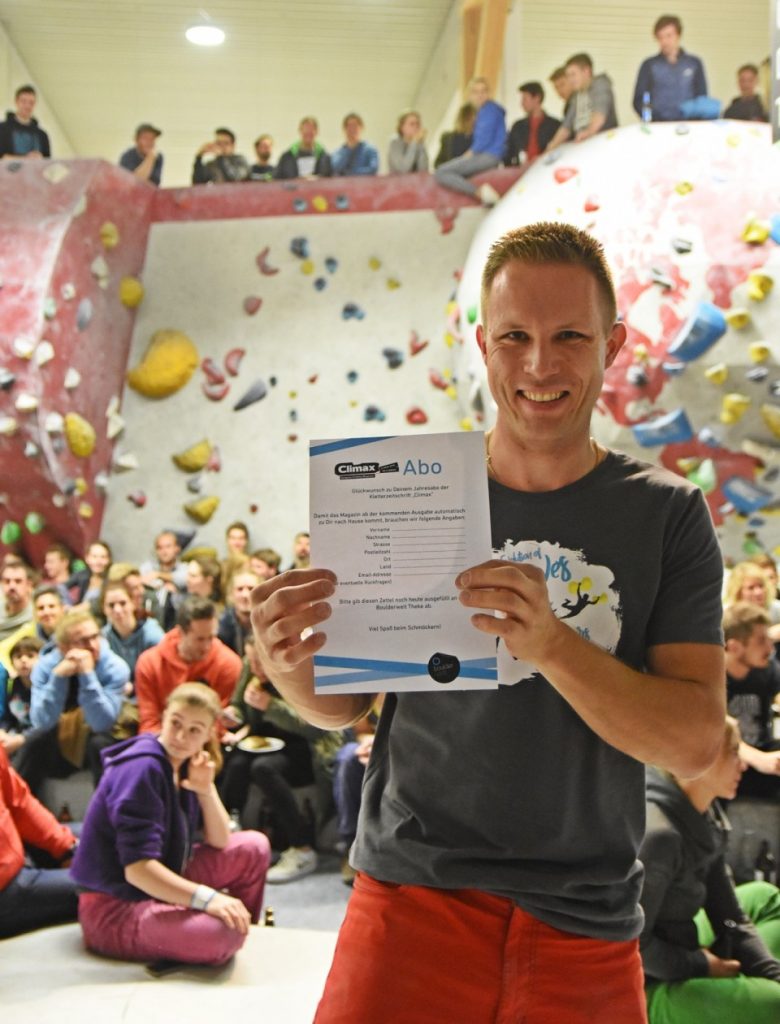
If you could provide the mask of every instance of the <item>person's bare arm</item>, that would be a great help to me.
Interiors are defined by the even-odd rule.
[[[578,132],[574,140],[580,142],[597,134],[602,128],[606,121],[606,115],[598,112],[594,112],[588,127]]]
[[[288,570],[254,589],[252,596],[252,621],[256,643],[263,662],[274,684],[303,719],[320,728],[333,729],[350,725],[368,713],[375,695],[351,694],[314,695],[313,657],[326,643],[326,634],[316,628],[330,617],[331,607],[327,600],[334,593],[336,578],[332,572],[320,569]],[[301,634],[308,630],[313,630],[302,639]]]
[[[558,129],[546,147],[545,152],[548,152],[567,142],[571,136],[569,129],[564,125],[562,124]]]
[[[652,646],[647,653],[647,673],[633,669],[576,633],[552,611],[543,572],[536,567],[493,561],[469,569],[457,578],[461,603],[476,610],[471,622],[480,630],[503,638],[512,656],[533,664],[585,722],[604,741],[637,760],[668,769],[679,777],[693,777],[705,771],[716,757],[722,741],[725,712],[725,673],[723,648],[713,644],[680,643]],[[483,613],[478,609],[501,611],[506,619]]]
[[[761,773],[768,774],[780,775],[780,751],[762,751],[742,741],[739,748],[739,756],[748,766]]]
[[[156,150],[152,150],[147,154],[139,165],[133,172],[135,176],[144,181],[148,181],[154,169],[157,156]]]
[[[175,873],[159,861],[152,859],[143,859],[126,866],[124,872],[127,882],[153,898],[162,902],[189,908],[196,891],[206,888]],[[250,913],[240,900],[214,890],[204,911],[208,914],[221,920],[226,926],[243,934],[247,934],[251,920]]]

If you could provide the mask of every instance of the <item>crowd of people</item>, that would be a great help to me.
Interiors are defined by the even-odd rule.
[[[468,102],[460,109],[454,130],[443,133],[434,166],[437,182],[492,206],[499,197],[489,184],[476,189],[470,177],[501,165],[527,164],[543,152],[570,140],[579,142],[618,125],[612,82],[606,73],[595,73],[591,55],[577,52],[551,74],[549,80],[564,106],[562,121],[544,111],[545,89],[537,80],[519,85],[520,105],[525,115],[507,130],[505,109],[491,98],[491,83],[482,77],[471,81]],[[298,138],[276,158],[272,135],[261,133],[255,141],[253,161],[236,151],[236,135],[229,127],[217,127],[212,138],[197,149],[192,170],[192,184],[377,175],[380,164],[378,147],[363,138],[365,126],[361,115],[352,110],[342,119],[343,143],[331,152],[318,140],[319,126],[316,116],[304,115],[298,126]],[[769,116],[759,91],[759,67],[746,63],[737,70],[738,94],[723,111],[719,102],[708,96],[704,62],[681,47],[682,22],[675,14],[658,17],[652,30],[660,50],[640,64],[632,99],[632,107],[643,122],[719,117],[766,122]],[[15,108],[0,125],[0,157],[33,158],[51,156],[49,138],[33,115],[37,95],[33,85],[23,85],[16,90]],[[400,114],[386,153],[387,173],[400,174],[429,171],[427,136],[419,111],[407,110]],[[145,121],[137,126],[133,145],[121,154],[119,164],[142,180],[159,187],[162,181],[164,157],[157,144],[163,130]]]

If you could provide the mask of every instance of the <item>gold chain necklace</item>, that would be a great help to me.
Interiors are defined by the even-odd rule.
[[[496,479],[495,475],[495,471],[492,465],[490,448],[493,434],[493,428],[485,433],[485,459],[488,475]],[[592,472],[600,463],[606,455],[606,450],[599,445],[592,436],[589,439],[589,444],[594,456],[594,462],[588,472]]]

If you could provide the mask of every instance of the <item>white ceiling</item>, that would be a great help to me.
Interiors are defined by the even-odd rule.
[[[274,135],[279,153],[294,140],[299,117],[310,112],[319,118],[323,143],[330,148],[341,142],[340,122],[345,113],[356,108],[366,121],[366,133],[384,153],[398,113],[416,100],[420,85],[454,0],[203,0],[0,0],[0,21],[78,155],[115,158],[131,141],[135,125],[148,119],[165,131],[159,143],[168,164],[163,184],[184,184],[195,150],[222,123],[238,134],[238,150],[250,157],[253,138],[266,130]],[[184,32],[203,10],[228,34],[224,46],[212,49],[195,47],[184,40]]]

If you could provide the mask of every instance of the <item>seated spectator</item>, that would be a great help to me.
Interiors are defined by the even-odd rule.
[[[194,595],[212,601],[217,607],[220,613],[223,607],[221,585],[221,565],[213,558],[202,556],[198,556],[187,561],[187,577],[186,590],[188,595]]]
[[[259,833],[230,834],[230,823],[213,781],[222,761],[215,726],[221,710],[216,694],[199,683],[187,683],[174,689],[166,704],[160,736],[139,735],[106,751],[104,775],[87,811],[71,874],[79,888],[79,919],[87,948],[102,955],[129,960],[171,959],[180,962],[221,965],[243,946],[250,924],[258,922],[269,855],[268,841]],[[200,828],[204,841],[191,841]]]
[[[346,115],[342,123],[345,136],[345,143],[333,153],[331,159],[333,174],[337,176],[368,176],[377,174],[379,162],[378,153],[374,146],[361,139],[364,123],[361,117],[353,112]]]
[[[769,600],[768,609],[773,625],[780,623],[780,593],[777,588],[779,580],[777,566],[770,554],[762,553],[749,558],[750,562],[758,566],[763,572],[767,580],[769,592]]]
[[[169,630],[175,625],[177,608],[179,603],[178,596],[186,594],[187,572],[187,565],[179,560],[181,550],[178,539],[173,531],[164,530],[155,537],[156,561],[147,561],[140,565],[142,583],[156,592],[160,611],[159,617],[164,629]]]
[[[33,593],[33,619],[21,626],[12,634],[0,643],[0,663],[10,670],[11,665],[10,654],[12,648],[19,641],[26,638],[34,637],[42,641],[46,653],[55,646],[54,634],[56,627],[64,615],[66,610],[59,589],[54,586],[38,586]]]
[[[57,821],[54,816],[33,797],[28,786],[10,765],[5,751],[0,748],[0,939],[8,938],[31,930],[74,921],[77,915],[77,889],[66,869],[79,842],[71,829]],[[53,868],[33,866],[39,853],[58,866]]]
[[[136,662],[135,681],[141,732],[159,731],[167,697],[180,683],[195,680],[204,682],[216,692],[223,707],[229,703],[241,671],[241,658],[216,638],[217,614],[213,603],[201,597],[189,596],[184,600],[178,613],[178,625],[164,636],[158,645],[142,653]]]
[[[397,135],[391,140],[388,153],[388,169],[390,174],[398,174],[422,172],[427,172],[429,168],[428,155],[425,146],[426,131],[422,126],[421,117],[417,111],[407,111],[399,117],[397,128]]]
[[[0,640],[10,637],[22,626],[31,622],[33,615],[31,600],[34,576],[32,568],[16,556],[10,554],[4,558],[3,568],[0,572],[0,588],[2,592],[4,612],[0,612]]]
[[[721,1024],[738,1021],[753,1024],[772,1024],[780,1019],[780,896],[777,887],[761,880],[734,888],[724,860],[729,827],[718,799],[734,799],[744,765],[740,759],[740,739],[737,723],[729,717],[726,723],[723,745],[717,760],[704,774],[684,781],[658,769],[648,768],[647,799],[647,830],[638,855],[646,869],[641,900],[645,918],[640,947],[645,975],[649,1024]]]
[[[310,563],[310,534],[304,530],[295,535],[293,553],[293,560],[289,568],[301,569],[308,568]]]
[[[162,628],[154,618],[147,618],[139,622],[136,617],[134,603],[129,589],[124,582],[107,582],[104,587],[102,601],[106,624],[101,631],[111,650],[127,664],[130,671],[130,682],[134,680],[135,668],[138,658],[142,652],[156,645],[164,636]]]
[[[265,548],[257,550],[250,555],[250,570],[262,580],[267,580],[278,574],[281,563],[281,557],[275,550],[268,548]]]
[[[474,78],[469,87],[470,100],[477,112],[470,148],[461,156],[440,165],[435,172],[437,182],[444,187],[479,199],[483,206],[493,206],[500,198],[493,187],[486,183],[477,188],[469,179],[475,175],[497,167],[503,159],[506,141],[505,113],[504,108],[490,98],[490,86],[485,78]]]
[[[222,127],[215,130],[214,141],[204,143],[197,152],[192,173],[192,185],[199,184],[238,182],[249,180],[249,165],[244,157],[235,153],[235,135],[230,129]],[[202,158],[207,155],[212,155],[212,159],[204,163]]]
[[[32,680],[31,675],[43,645],[37,637],[26,637],[17,641],[10,650],[11,674],[7,682],[4,711],[0,718],[0,744],[13,764],[15,756],[25,742],[26,736],[32,728],[30,713]]]
[[[660,47],[659,53],[643,61],[640,67],[634,91],[633,106],[638,116],[643,117],[643,108],[648,100],[651,109],[652,121],[674,121],[682,118],[682,103],[707,94],[707,85],[703,63],[699,58],[685,52],[681,47],[682,23],[677,16],[665,15],[658,18],[654,26],[653,33]]]
[[[247,554],[249,542],[249,533],[248,528],[244,522],[240,521],[236,521],[229,524],[225,532],[225,536],[228,554],[243,555]]]
[[[57,646],[41,656],[33,669],[30,719],[36,735],[28,733],[15,767],[35,793],[45,777],[65,778],[87,765],[96,781],[100,774],[100,751],[114,741],[111,731],[118,717],[129,676],[128,666],[111,651],[101,637],[97,623],[88,611],[71,610],[64,615],[55,632]]]
[[[271,136],[267,134],[262,134],[255,141],[254,146],[256,157],[256,163],[251,166],[249,176],[251,181],[270,181],[274,176],[275,166],[272,162],[272,154],[273,140]]]
[[[727,606],[740,602],[746,602],[764,608],[771,615],[774,605],[776,590],[765,568],[751,560],[739,563],[732,568],[725,582],[723,604]],[[780,626],[772,625],[770,629],[770,636],[774,642],[780,641]]]
[[[99,599],[112,559],[111,547],[105,541],[99,540],[90,544],[84,557],[86,568],[78,570],[72,574],[67,584],[70,592],[73,605],[86,605]]]
[[[33,158],[47,158],[51,156],[49,137],[39,125],[33,113],[37,99],[36,89],[30,84],[19,87],[15,93],[15,113],[8,110],[6,120],[0,123],[0,158],[28,159]]]
[[[55,542],[47,548],[44,554],[43,568],[41,583],[54,585],[59,589],[65,603],[70,604],[70,596],[67,584],[71,574],[70,565],[70,553],[64,545]]]
[[[543,108],[544,90],[539,82],[527,82],[519,87],[522,108],[527,116],[515,122],[509,133],[504,161],[507,166],[515,166],[532,160],[545,150],[561,123],[558,119],[548,116]]]
[[[273,706],[283,702],[277,695],[259,658],[253,640],[250,636],[246,641],[244,667],[230,705],[238,729],[230,737],[235,743],[249,736],[275,737],[283,740],[285,745],[282,750],[256,754],[237,749],[229,752],[220,788],[226,806],[239,814],[243,827],[260,828],[263,821],[248,819],[247,800],[250,785],[254,783],[260,788],[273,821],[273,847],[282,852],[279,861],[268,873],[268,882],[289,882],[312,872],[317,868],[318,856],[311,844],[313,824],[301,813],[292,788],[314,784],[311,748],[305,736],[280,728],[273,720]]]
[[[549,80],[564,105],[563,113],[564,119],[569,110],[570,103],[574,90],[567,74],[565,66],[560,66],[551,73]]]
[[[316,139],[318,132],[318,122],[314,117],[308,116],[302,119],[299,124],[300,139],[281,155],[274,177],[278,179],[329,177],[333,174],[331,159],[325,149]]]
[[[764,122],[769,120],[767,112],[760,97],[757,93],[759,74],[758,66],[751,64],[745,64],[738,69],[737,76],[739,94],[722,114],[722,118]]]
[[[581,142],[602,131],[617,127],[615,105],[611,82],[608,75],[602,73],[594,77],[591,58],[587,53],[573,55],[566,63],[566,72],[573,91],[563,122],[546,148],[550,151],[573,137],[575,142]]]
[[[470,148],[477,111],[472,103],[466,103],[459,108],[454,130],[442,134],[440,138],[440,148],[434,164],[435,169],[443,164],[464,155]]]
[[[233,577],[228,595],[228,604],[219,621],[218,638],[229,648],[242,656],[246,639],[252,635],[251,612],[251,592],[261,582],[260,578],[250,571],[238,571]]]
[[[769,616],[765,609],[755,604],[740,602],[725,607],[723,624],[724,630],[728,712],[738,721],[742,738],[740,755],[747,767],[740,784],[739,794],[757,796],[771,799],[780,797],[780,742],[773,737],[773,704],[780,693],[780,666],[773,656],[773,644],[769,634]]]
[[[162,613],[154,588],[144,586],[139,568],[129,563],[113,563],[107,574],[107,582],[120,582],[125,584],[131,597],[136,618],[140,623],[148,619],[153,619],[162,625]]]
[[[142,123],[135,131],[135,145],[122,153],[119,161],[119,165],[132,173],[140,180],[148,182],[156,186],[160,186],[163,166],[163,155],[156,150],[156,141],[163,132],[149,123]]]
[[[333,780],[333,793],[336,810],[340,845],[344,851],[341,868],[342,881],[351,886],[356,874],[349,862],[349,852],[356,838],[357,824],[360,807],[363,781],[373,746],[378,711],[383,703],[383,697],[379,697],[375,703],[370,714],[353,725],[352,730],[356,738],[348,741],[337,753]]]
[[[241,521],[236,521],[229,524],[225,532],[227,555],[220,561],[220,578],[221,594],[228,595],[232,583],[232,578],[236,572],[248,567],[248,560],[249,531],[245,523]]]

